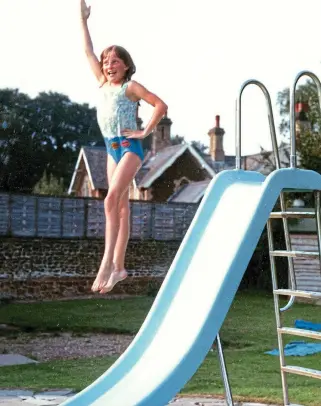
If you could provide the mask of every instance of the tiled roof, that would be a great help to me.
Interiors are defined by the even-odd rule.
[[[141,168],[135,176],[136,185],[139,187],[149,187],[153,180],[162,174],[174,159],[180,156],[188,147],[199,160],[200,164],[204,164],[208,171],[212,171],[212,176],[222,170],[231,169],[235,169],[235,156],[226,155],[224,164],[212,160],[210,154],[200,154],[187,144],[179,144],[165,148],[154,156],[149,152],[146,154],[144,162]],[[88,170],[95,189],[108,190],[106,170],[107,158],[105,147],[83,147],[83,154],[88,166]],[[251,170],[258,171],[266,175],[271,172],[274,168],[275,163],[274,156],[272,151],[262,151],[259,153],[242,157],[242,167],[244,167],[244,159],[247,170]],[[180,193],[185,193],[179,197],[179,192],[174,199],[188,199],[188,201],[194,200],[194,193],[197,194],[197,187],[194,183],[193,186],[187,185],[180,189]],[[289,165],[289,144],[282,143],[279,148],[281,167],[285,167]],[[199,187],[203,188],[201,180]],[[187,196],[190,192],[190,197]]]
[[[92,180],[94,190],[96,189],[108,190],[107,172],[107,162],[108,156],[105,147],[83,147],[81,152],[85,161],[89,175]],[[136,174],[135,179],[137,186],[143,185],[151,179],[157,171],[158,171],[175,155],[181,150],[183,150],[185,146],[181,144],[168,147],[153,156],[149,152],[147,153],[143,164],[141,168]],[[79,162],[78,160],[70,187],[70,191],[74,187],[75,177]]]
[[[174,156],[181,150],[186,146],[183,143],[178,145],[171,146],[165,148],[159,152],[155,156],[151,156],[147,159],[145,161],[142,167],[138,173],[139,182],[135,181],[138,183],[138,186],[142,186],[148,183],[153,176]]]
[[[135,177],[136,185],[139,185],[143,178],[148,174],[149,170],[149,168],[142,166],[138,172],[137,173]]]
[[[224,164],[223,162],[219,162],[213,161],[210,155],[208,154],[202,154],[203,158],[212,169],[217,173],[224,169],[225,170],[230,169],[234,169],[235,167],[235,156],[231,156],[227,155],[226,154]]]
[[[197,182],[193,182],[184,185],[177,190],[168,200],[169,202],[184,203],[198,203],[203,196],[207,187],[212,180],[208,179],[206,180]]]
[[[259,153],[250,155],[245,157],[246,161],[246,170],[257,171],[263,174],[263,175],[267,175],[275,169],[275,159],[273,151],[267,151],[263,150]],[[280,168],[289,167],[290,155],[290,144],[281,143],[278,149],[280,162]],[[300,160],[298,155],[298,166]]]
[[[84,156],[87,161],[88,165],[88,169],[90,173],[93,184],[93,189],[99,189],[106,190],[108,189],[107,172],[107,155],[105,147],[83,147]]]
[[[175,192],[168,200],[172,202],[198,203],[203,196],[211,180],[205,180],[198,182],[194,182],[184,185]],[[246,166],[246,170],[257,171],[265,175],[267,175],[275,169],[275,160],[273,151],[265,151],[263,150],[259,153],[242,157],[242,168],[244,168],[244,161]],[[225,156],[225,161],[223,165],[212,160],[210,155],[203,155],[204,158],[210,166],[214,169],[215,173],[219,172],[223,169],[235,169],[235,156]],[[290,148],[289,144],[282,143],[279,148],[280,167],[288,167],[289,165]],[[298,165],[299,163],[299,156],[298,158]]]

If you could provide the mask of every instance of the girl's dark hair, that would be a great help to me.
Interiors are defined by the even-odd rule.
[[[103,66],[103,61],[107,56],[110,52],[114,51],[116,53],[117,57],[121,59],[124,63],[128,69],[125,74],[125,82],[130,81],[132,76],[136,71],[136,67],[131,56],[128,51],[124,48],[120,46],[116,45],[112,45],[103,50],[100,57],[100,67],[102,72]]]

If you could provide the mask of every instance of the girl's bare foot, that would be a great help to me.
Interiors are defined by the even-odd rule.
[[[104,260],[103,260],[95,280],[92,286],[91,290],[94,292],[100,291],[102,289],[107,286],[109,280],[114,269],[113,263],[109,266],[106,264]]]
[[[101,294],[110,292],[118,282],[122,281],[127,278],[128,275],[126,269],[118,270],[114,268],[113,272],[112,272],[108,282],[100,291]]]

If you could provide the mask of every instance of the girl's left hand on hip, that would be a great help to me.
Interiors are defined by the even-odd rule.
[[[127,138],[142,139],[146,137],[144,131],[140,130],[135,130],[125,129],[121,131],[121,135],[125,136]]]

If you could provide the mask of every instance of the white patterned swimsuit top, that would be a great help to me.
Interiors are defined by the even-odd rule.
[[[97,120],[104,139],[110,139],[116,137],[120,137],[121,135],[120,131],[126,128],[133,130],[137,129],[136,115],[137,111],[137,102],[133,102],[125,95],[128,84],[127,82],[121,86],[110,86],[107,82],[100,90],[100,99],[97,106]]]

